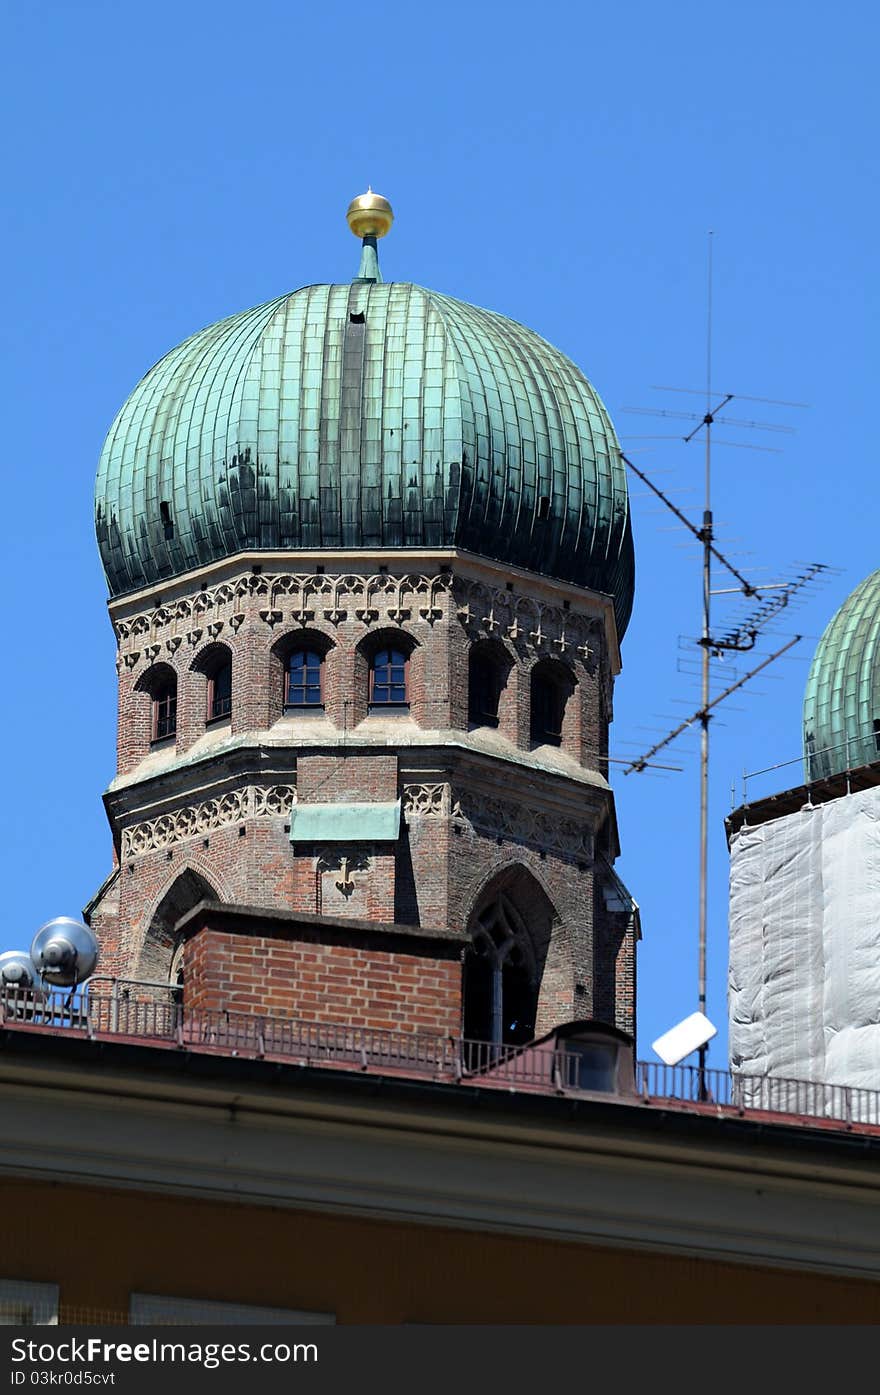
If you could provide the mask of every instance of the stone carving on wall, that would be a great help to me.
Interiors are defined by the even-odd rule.
[[[578,659],[591,669],[600,652],[604,626],[600,619],[525,595],[462,578],[456,578],[454,588],[457,617],[471,633],[482,630],[487,636],[510,640],[519,645],[526,645],[544,654]]]
[[[453,589],[456,615],[472,639],[487,637],[510,641],[519,649],[531,651],[537,657],[557,657],[566,662],[579,661],[592,674],[599,672],[604,703],[611,712],[611,675],[606,659],[603,622],[599,617],[588,615],[526,595],[463,578],[456,578]]]
[[[565,819],[540,810],[534,810],[524,803],[513,804],[491,796],[466,792],[453,804],[452,817],[469,823],[472,827],[495,837],[528,844],[543,851],[552,852],[576,861],[592,862],[594,855],[594,838],[592,830],[584,823],[574,819]]]
[[[403,785],[402,795],[403,811],[408,820],[411,816],[449,816],[451,812],[451,791],[448,783],[425,783]]]
[[[199,836],[221,827],[261,816],[282,816],[288,814],[296,801],[296,787],[288,785],[258,786],[248,785],[193,806],[187,806],[151,820],[132,825],[123,830],[121,857],[125,860]]]
[[[235,631],[243,621],[242,603],[251,595],[259,598],[258,615],[271,627],[287,618],[305,626],[319,616],[335,625],[353,617],[368,625],[385,620],[396,625],[411,619],[433,624],[445,615],[445,595],[451,591],[451,572],[445,571],[433,576],[413,573],[402,576],[345,574],[246,574],[170,604],[115,622],[114,628],[120,644],[142,635],[153,636],[159,629],[182,627],[185,633],[201,632],[202,626],[191,623],[232,605],[234,613],[228,617],[230,627]]]
[[[333,882],[336,888],[344,898],[349,899],[357,887],[356,875],[368,873],[373,869],[370,857],[355,850],[342,848],[319,856],[316,861],[316,869],[322,876],[338,874]]]
[[[576,861],[592,862],[594,855],[594,836],[588,826],[576,820],[560,818],[520,803],[515,804],[490,796],[466,792],[455,798],[449,783],[404,784],[402,792],[403,810],[408,823],[413,818],[430,817],[447,817],[470,824],[473,828],[494,837],[527,844],[544,851],[553,852]]]

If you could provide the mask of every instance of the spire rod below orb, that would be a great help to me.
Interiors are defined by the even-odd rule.
[[[393,213],[390,203],[382,196],[376,193],[368,186],[367,192],[353,199],[347,211],[347,221],[352,233],[362,239],[362,253],[358,275],[354,280],[378,283],[382,281],[378,258],[377,241],[389,231],[393,221]]]

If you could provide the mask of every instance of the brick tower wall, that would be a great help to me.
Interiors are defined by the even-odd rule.
[[[105,799],[119,856],[119,875],[90,908],[107,972],[166,981],[179,940],[174,925],[190,907],[203,898],[270,909],[466,931],[486,898],[503,890],[530,924],[542,976],[537,1029],[593,1015],[633,1030],[634,948],[601,903],[598,849],[614,857],[613,805],[606,783],[607,731],[611,713],[611,661],[601,605],[588,596],[558,595],[549,582],[489,582],[444,569],[424,574],[299,575],[243,570],[214,585],[174,584],[168,596],[115,605],[119,680],[118,776]],[[398,843],[307,845],[290,841],[291,807],[351,801],[389,803],[400,798],[403,815]],[[369,713],[369,663],[376,648],[391,641],[409,652],[409,714]],[[292,648],[306,639],[323,653],[323,713],[284,714],[283,667]],[[540,664],[568,686],[560,747],[533,747],[530,732],[532,674]],[[469,661],[476,648],[494,655],[504,675],[496,728],[474,727],[468,720]],[[155,686],[171,673],[177,682],[177,732],[170,739],[151,741]],[[207,692],[212,670],[228,654],[232,663],[232,715],[207,721]]]

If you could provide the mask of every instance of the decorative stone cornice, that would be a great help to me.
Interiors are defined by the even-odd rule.
[[[193,838],[200,837],[218,828],[262,816],[283,816],[289,813],[296,800],[296,791],[293,785],[276,785],[268,786],[248,785],[195,805],[186,806],[153,819],[129,826],[122,831],[122,860],[128,859]]]
[[[468,791],[463,793],[453,804],[453,818],[460,819],[474,828],[495,837],[535,847],[542,851],[555,853],[575,861],[592,862],[594,855],[594,834],[585,823],[560,817],[542,810],[534,810],[522,803],[510,803],[497,798]]]
[[[453,591],[458,619],[471,634],[483,633],[487,637],[510,641],[519,647],[529,648],[541,655],[580,660],[590,671],[594,671],[603,648],[603,623],[599,618],[543,601],[533,596],[490,586],[485,583],[457,577],[454,582]]]
[[[465,791],[455,796],[448,782],[404,784],[402,792],[403,811],[408,823],[414,819],[446,817],[469,825],[476,830],[494,837],[528,845],[541,851],[552,852],[574,861],[592,863],[594,856],[594,833],[588,825],[577,820],[561,818],[547,811],[532,809],[521,803],[514,804],[491,796]]]
[[[449,817],[452,811],[451,790],[449,783],[404,784],[402,792],[402,801],[404,813],[408,820],[412,817]]]
[[[192,622],[214,616],[207,626],[208,633],[218,633],[224,619],[234,632],[244,621],[244,607],[251,596],[258,598],[257,613],[264,623],[273,626],[287,619],[304,626],[319,617],[334,625],[354,618],[369,626],[385,618],[394,625],[410,619],[432,624],[445,616],[445,595],[451,590],[451,573],[447,569],[435,575],[415,574],[396,576],[384,574],[245,574],[175,601],[114,622],[114,630],[120,643],[141,636],[154,636],[160,629],[200,636],[205,627]]]

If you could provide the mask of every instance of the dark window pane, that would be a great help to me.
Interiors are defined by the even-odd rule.
[[[154,699],[153,707],[154,713],[153,721],[154,735],[153,739],[160,740],[174,735],[176,730],[176,689],[172,687],[166,687],[159,690]]]
[[[467,1040],[482,1042],[491,1041],[493,1034],[493,966],[486,957],[472,951],[465,957],[464,974],[464,1035]]]
[[[321,690],[321,657],[316,651],[304,650],[297,650],[290,657],[287,668],[287,680],[285,700],[287,706],[320,706],[322,701]]]
[[[372,702],[377,705],[407,705],[406,683],[406,657],[401,651],[393,649],[382,649],[376,653],[373,663]]]
[[[529,972],[522,946],[510,941],[511,927],[503,913],[493,920],[491,906],[489,913],[491,939],[481,934],[465,957],[464,980],[465,1037],[498,1044],[521,1044],[533,1039],[537,1004],[537,986]],[[485,1064],[489,1058],[483,1053],[476,1053],[474,1064]]]
[[[501,689],[501,673],[499,665],[485,655],[477,654],[472,656],[469,668],[469,721],[475,725],[498,726],[498,712]]]
[[[209,715],[212,719],[227,715],[231,712],[232,682],[232,674],[231,663],[225,663],[218,668],[210,684],[211,702]]]
[[[531,739],[539,743],[560,745],[565,708],[569,693],[561,681],[545,673],[533,673],[531,685]]]

